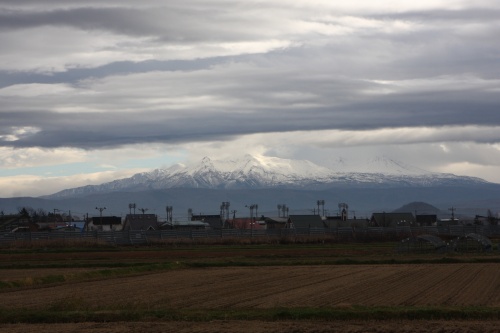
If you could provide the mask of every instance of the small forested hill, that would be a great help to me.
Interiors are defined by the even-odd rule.
[[[413,202],[406,204],[399,208],[393,211],[397,213],[404,212],[410,212],[414,213],[417,212],[417,214],[436,214],[436,215],[441,213],[441,210],[434,206],[430,204],[423,202]]]

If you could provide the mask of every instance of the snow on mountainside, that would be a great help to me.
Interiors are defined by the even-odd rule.
[[[354,162],[348,161],[342,158],[338,158],[334,163],[333,169],[340,173],[368,173],[373,174],[396,175],[419,176],[428,176],[433,173],[390,158],[385,156],[378,156],[361,162]]]
[[[427,176],[431,174],[431,172],[411,166],[402,162],[398,161],[383,156],[381,157],[376,157],[369,160],[365,168],[374,172],[378,169],[381,173],[397,175]]]
[[[246,155],[240,158],[228,160],[213,160],[207,157],[203,158],[198,164],[190,165],[177,164],[165,169],[157,169],[150,172],[140,173],[129,178],[117,180],[99,185],[92,185],[64,190],[45,198],[61,198],[82,196],[97,193],[106,193],[120,191],[130,191],[153,190],[173,188],[247,189],[266,188],[316,189],[348,186],[369,186],[424,186],[487,183],[479,178],[461,177],[449,174],[441,174],[428,172],[385,157],[380,157],[370,160],[363,166],[358,165],[351,166],[346,161],[342,160],[332,169],[319,166],[309,161],[284,159],[273,157]]]

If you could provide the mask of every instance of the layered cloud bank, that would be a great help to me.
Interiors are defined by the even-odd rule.
[[[369,154],[387,155],[427,169],[477,176],[500,182],[496,171],[500,163],[500,58],[499,25],[500,5],[497,1],[421,1],[417,4],[386,2],[357,1],[341,4],[324,1],[269,2],[229,1],[72,1],[41,0],[37,1],[3,1],[0,5],[0,156],[0,196],[37,193],[27,180],[19,191],[19,179],[62,177],[85,179],[84,175],[114,171],[129,174],[127,170],[153,168],[206,155],[229,156],[244,151],[288,158],[305,158],[328,166],[340,157],[355,158]]]

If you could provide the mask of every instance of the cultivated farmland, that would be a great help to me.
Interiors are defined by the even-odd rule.
[[[12,332],[21,331],[26,324],[12,324],[18,322],[32,323],[29,328],[54,332],[72,330],[91,331],[90,326],[101,332],[125,332],[133,328],[144,331],[251,332],[261,331],[286,332],[293,326],[296,332],[324,332],[336,329],[348,332],[363,332],[370,326],[374,332],[391,331],[421,332],[434,331],[438,327],[443,331],[464,332],[468,330],[495,331],[500,328],[500,259],[497,254],[449,255],[422,254],[419,259],[394,254],[388,245],[366,245],[362,255],[358,253],[357,244],[346,245],[271,247],[248,246],[227,248],[193,247],[186,249],[122,249],[86,251],[75,250],[65,253],[13,251],[0,254],[2,287],[1,330]]]

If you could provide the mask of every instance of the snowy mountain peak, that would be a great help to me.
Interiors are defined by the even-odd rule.
[[[391,175],[428,175],[432,174],[431,172],[412,166],[400,161],[390,158],[386,156],[382,155],[383,156],[377,156],[373,158],[368,160],[365,167],[369,172],[386,174]]]
[[[198,167],[198,168],[203,169],[213,169],[214,167],[214,165],[212,161],[209,157],[204,157],[201,161]]]
[[[237,172],[245,174],[254,173],[262,173],[291,176],[296,177],[317,177],[322,178],[332,174],[332,170],[317,165],[311,162],[303,160],[294,160],[271,157],[261,155],[255,156],[249,155],[247,154],[241,158],[228,161],[217,161],[216,166],[221,170],[235,173]]]
[[[63,191],[47,197],[56,198],[84,195],[117,191],[139,191],[147,189],[186,188],[236,189],[276,188],[305,189],[321,189],[345,187],[400,186],[430,186],[446,184],[451,185],[459,183],[477,184],[486,182],[480,179],[443,174],[431,173],[383,156],[372,159],[367,162],[357,166],[349,164],[347,160],[339,159],[333,169],[320,166],[306,160],[293,160],[259,155],[254,156],[248,154],[241,157],[227,160],[214,160],[205,156],[200,162],[193,164],[177,164],[165,169],[158,169],[148,172],[137,174],[129,178],[114,181],[100,185],[82,187]]]

